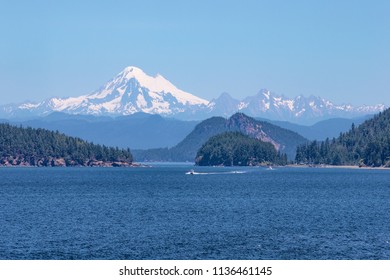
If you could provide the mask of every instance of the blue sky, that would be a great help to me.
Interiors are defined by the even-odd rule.
[[[256,94],[262,87],[291,98],[299,94],[320,96],[338,103],[350,103],[354,105],[383,103],[390,106],[390,1],[274,1],[184,1],[37,1],[2,1],[0,24],[0,104],[29,100],[38,101],[55,96],[75,96],[92,92],[127,66],[133,65],[141,68],[150,75],[161,74],[181,89],[209,100],[225,91],[238,98]]]

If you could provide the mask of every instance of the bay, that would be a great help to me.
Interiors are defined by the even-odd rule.
[[[228,259],[390,259],[390,170],[374,170],[318,168],[277,168],[270,170],[265,168],[249,167],[236,168],[196,167],[186,164],[155,164],[148,168],[0,168],[0,259]],[[191,169],[195,169],[195,175],[185,174]]]

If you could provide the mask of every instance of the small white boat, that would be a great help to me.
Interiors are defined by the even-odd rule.
[[[190,171],[185,174],[194,175],[195,172],[192,168]]]

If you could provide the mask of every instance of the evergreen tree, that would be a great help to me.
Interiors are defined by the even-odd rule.
[[[388,109],[357,127],[353,123],[350,131],[340,134],[338,138],[331,141],[327,139],[323,142],[313,141],[304,145],[298,146],[296,156],[296,163],[317,164],[348,165],[369,166],[385,166],[390,167],[390,109]]]
[[[283,165],[287,163],[287,158],[286,154],[279,154],[271,143],[258,140],[245,135],[239,132],[226,132],[212,137],[199,149],[196,158],[196,165],[213,165],[236,166],[243,166],[265,164],[276,164]]]
[[[130,150],[121,150],[117,148],[110,148],[105,146],[97,145],[84,141],[79,138],[69,137],[58,132],[49,131],[44,129],[33,129],[29,127],[25,128],[13,126],[8,124],[0,124],[0,164],[20,165],[45,166],[51,166],[58,165],[58,161],[64,160],[67,166],[82,165],[89,165],[92,161],[115,162],[124,162],[130,164],[133,159]]]

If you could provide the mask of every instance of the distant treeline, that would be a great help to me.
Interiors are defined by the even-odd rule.
[[[253,166],[263,164],[274,164],[283,165],[287,164],[287,156],[284,154],[280,155],[271,143],[252,138],[239,132],[226,132],[212,137],[200,148],[197,154],[195,162],[197,165],[206,166],[222,165],[225,166],[247,166],[251,165]]]
[[[0,165],[16,165],[39,166],[51,166],[100,165],[96,162],[102,162],[109,163],[120,162],[130,164],[133,159],[129,150],[108,147],[87,142],[79,138],[69,137],[61,133],[42,129],[25,128],[13,126],[8,124],[0,124]]]
[[[298,146],[297,150],[296,159],[297,163],[341,165],[348,165],[371,166],[375,167],[382,166],[390,167],[390,108],[381,113],[357,127],[353,125],[349,131],[345,133],[341,133],[339,137],[331,140],[327,139],[322,142],[314,141],[304,145]]]

